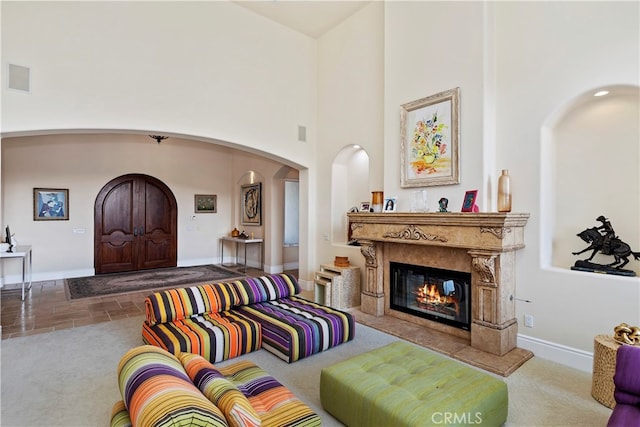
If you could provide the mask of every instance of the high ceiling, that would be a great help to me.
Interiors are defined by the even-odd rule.
[[[249,1],[239,0],[235,3],[265,17],[309,36],[316,38],[335,26],[354,13],[372,1],[327,1],[323,0],[309,1],[270,0],[256,1]]]

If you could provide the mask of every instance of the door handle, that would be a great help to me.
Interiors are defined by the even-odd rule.
[[[144,227],[139,227],[139,234],[140,236],[144,235]]]
[[[134,228],[133,232],[134,231],[133,235],[136,236],[138,235],[138,232],[137,227],[134,227]]]

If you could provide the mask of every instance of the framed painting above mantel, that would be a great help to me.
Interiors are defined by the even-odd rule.
[[[455,88],[411,102],[401,105],[401,188],[459,184],[459,88]]]

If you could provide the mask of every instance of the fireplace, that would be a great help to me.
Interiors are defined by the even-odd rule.
[[[399,311],[456,327],[465,330],[470,330],[471,318],[471,274],[463,272],[392,262],[390,262],[390,308]]]
[[[473,349],[499,356],[504,355],[516,348],[517,324],[515,316],[515,253],[524,247],[524,231],[529,215],[525,213],[348,213],[351,237],[357,240],[366,262],[365,279],[361,295],[361,311],[369,315],[398,317],[450,335],[468,340]],[[413,307],[398,308],[398,301],[420,298],[416,288],[391,292],[392,273],[391,266],[395,263],[419,266],[426,265],[437,270],[430,273],[436,277],[435,291],[457,295],[462,292],[464,300],[457,301],[467,312],[463,315],[440,315],[435,322],[432,317],[440,314],[441,308],[423,302],[422,307],[416,302]],[[424,271],[405,275],[417,288],[424,279]],[[405,312],[410,309],[419,313],[415,316]],[[443,276],[440,271],[445,271],[455,277]],[[430,292],[428,285],[425,292]]]

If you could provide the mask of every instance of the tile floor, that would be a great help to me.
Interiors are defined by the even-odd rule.
[[[31,290],[25,295],[25,301],[21,301],[21,288],[10,285],[0,293],[0,323],[2,327],[2,339],[36,334],[121,319],[127,317],[139,316],[145,313],[144,299],[152,290],[98,297],[70,300],[67,295],[63,280],[34,282]],[[265,273],[260,270],[249,268],[247,273],[251,276],[257,276]],[[290,271],[295,275],[297,276],[297,271]]]

